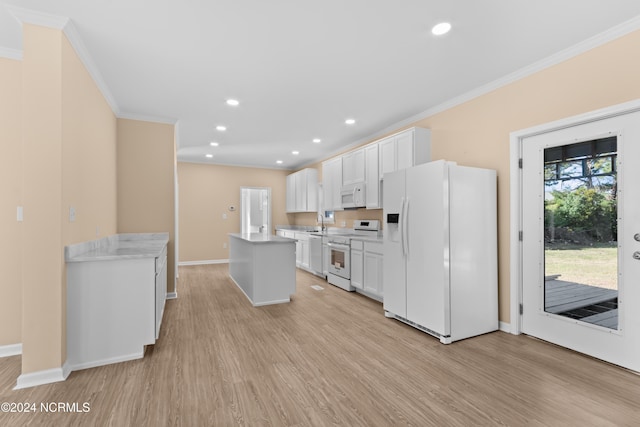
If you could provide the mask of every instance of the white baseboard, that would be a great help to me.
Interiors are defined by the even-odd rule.
[[[510,323],[508,323],[500,321],[499,324],[499,330],[507,333],[511,333],[511,327]]]
[[[167,300],[172,299],[176,299],[178,298],[177,293],[177,291],[173,291],[175,292],[169,292],[166,294],[166,298]]]
[[[288,303],[291,301],[290,298],[286,298],[288,299],[276,300],[274,300],[265,302],[255,303],[251,302],[254,307],[258,307],[270,305],[279,304]]]
[[[178,263],[179,266],[189,266],[198,265],[219,264],[227,264],[229,263],[229,259],[221,259],[217,260],[211,260],[189,261],[183,261]]]
[[[18,355],[22,355],[22,343],[17,343],[19,344],[15,344],[0,346],[0,358]]]
[[[70,371],[74,371],[108,365],[111,364],[124,362],[144,358],[144,348],[142,351],[126,355],[110,358],[100,360],[96,360],[89,362],[81,363],[73,365],[70,365]]]
[[[47,384],[58,382],[65,381],[71,371],[69,366],[66,362],[61,368],[56,368],[24,374],[22,374],[18,377],[16,386],[14,390],[22,389]]]

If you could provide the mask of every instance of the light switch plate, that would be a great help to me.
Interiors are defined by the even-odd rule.
[[[76,211],[74,207],[72,205],[69,209],[69,221],[71,222],[75,222],[76,216]]]
[[[23,207],[21,206],[17,206],[17,220],[18,222],[22,222],[24,219],[23,211]]]

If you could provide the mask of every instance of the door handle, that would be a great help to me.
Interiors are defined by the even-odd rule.
[[[637,251],[633,253],[633,258],[636,260],[640,260],[640,251]]]
[[[634,236],[634,239],[639,242],[640,242],[640,233],[636,233]]]
[[[404,217],[405,203],[405,199],[403,196],[401,199],[401,208],[399,217],[398,222],[399,228],[400,240],[402,251],[403,258],[405,256],[406,256],[405,248],[404,235]]]

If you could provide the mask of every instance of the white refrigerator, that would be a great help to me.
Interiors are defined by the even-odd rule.
[[[384,237],[383,279],[385,315],[399,320],[439,338],[442,344],[498,330],[497,215],[496,172],[492,170],[459,166],[455,163],[439,160],[383,175]]]

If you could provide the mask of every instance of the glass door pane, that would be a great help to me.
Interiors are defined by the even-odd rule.
[[[617,224],[617,137],[609,137],[544,149],[544,308],[546,312],[613,329],[618,329],[618,259]]]

